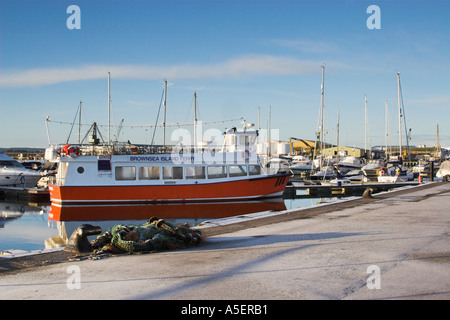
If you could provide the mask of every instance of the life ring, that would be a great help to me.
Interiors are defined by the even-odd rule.
[[[139,154],[139,150],[137,146],[132,145],[130,148],[133,155],[134,154]]]
[[[79,148],[76,146],[69,145],[65,145],[63,148],[63,151],[66,155],[71,156],[75,155],[78,156],[79,154]]]

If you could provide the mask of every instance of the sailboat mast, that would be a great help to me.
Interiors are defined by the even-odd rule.
[[[111,102],[110,89],[110,72],[108,72],[108,144],[109,146],[111,142],[110,135],[110,106]]]
[[[324,72],[325,68],[326,67],[322,66],[322,75],[321,94],[321,138],[320,136],[321,144],[321,150],[320,169],[322,168],[323,155],[324,145],[325,147],[324,138]]]
[[[271,107],[269,104],[269,110],[267,126],[267,130],[268,134],[267,135],[268,140],[267,147],[268,145],[266,152],[267,160],[268,162],[271,156],[271,120]]]
[[[387,153],[388,155],[388,103],[386,99],[385,101],[385,155],[386,159],[388,158]]]
[[[401,120],[402,114],[401,107],[401,103],[400,84],[400,74],[398,71],[397,76],[398,94],[398,98],[399,116],[399,120],[398,122],[399,126],[398,131],[399,129],[399,152],[400,160],[402,157],[402,138],[401,129],[402,131],[401,124]]]
[[[163,129],[163,142],[164,148],[166,145],[166,111],[167,93],[167,80],[165,80],[164,87],[164,112]]]
[[[194,151],[197,146],[197,98],[196,91],[194,91]]]
[[[339,129],[340,113],[340,108],[338,108],[338,112],[337,125],[337,145],[336,158],[337,156],[336,163],[337,168],[338,170],[339,162]]]
[[[367,121],[367,96],[365,96],[365,149],[364,147],[365,155],[365,159],[367,156],[367,124],[368,126]]]
[[[441,155],[439,141],[439,125],[437,121],[437,128],[436,135],[437,139],[436,146],[436,158],[440,157],[439,158],[439,162],[441,159]]]
[[[82,101],[80,101],[79,112],[79,128],[78,143],[80,146],[81,138],[81,115]]]

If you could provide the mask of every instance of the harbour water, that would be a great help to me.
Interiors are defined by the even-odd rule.
[[[0,201],[1,214],[0,219],[0,252],[7,253],[12,250],[34,251],[52,248],[63,244],[76,228],[84,223],[100,226],[103,233],[116,224],[138,225],[143,223],[153,216],[159,217],[174,217],[166,220],[178,223],[186,222],[193,226],[198,225],[206,221],[213,221],[215,216],[221,218],[265,211],[281,211],[290,209],[310,207],[325,201],[335,201],[339,198],[311,198],[283,199],[279,198],[268,201],[247,201],[227,203],[177,204],[122,206],[108,206],[67,208],[68,212],[47,204],[35,205],[31,206],[25,203]],[[128,219],[118,218],[124,216]]]

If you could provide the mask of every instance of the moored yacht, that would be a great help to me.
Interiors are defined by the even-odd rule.
[[[31,188],[35,187],[37,183],[42,177],[40,173],[34,170],[29,169],[25,168],[22,164],[10,157],[4,154],[0,154],[0,186],[21,187],[27,188]]]
[[[361,169],[364,163],[362,162],[360,158],[355,157],[351,156],[347,156],[338,162],[338,166],[339,170],[342,174],[345,174],[353,170]]]
[[[295,175],[300,175],[303,173],[309,173],[312,171],[313,167],[313,161],[306,157],[301,155],[297,155],[292,158],[292,161],[289,167],[290,171]]]

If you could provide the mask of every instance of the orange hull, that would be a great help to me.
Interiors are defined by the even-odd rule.
[[[251,199],[268,197],[281,196],[289,179],[289,175],[272,175],[258,178],[214,183],[181,185],[173,184],[168,185],[124,186],[60,186],[52,185],[49,187],[51,199],[53,203],[65,204],[88,203],[145,203],[168,202],[208,201],[217,200]]]

